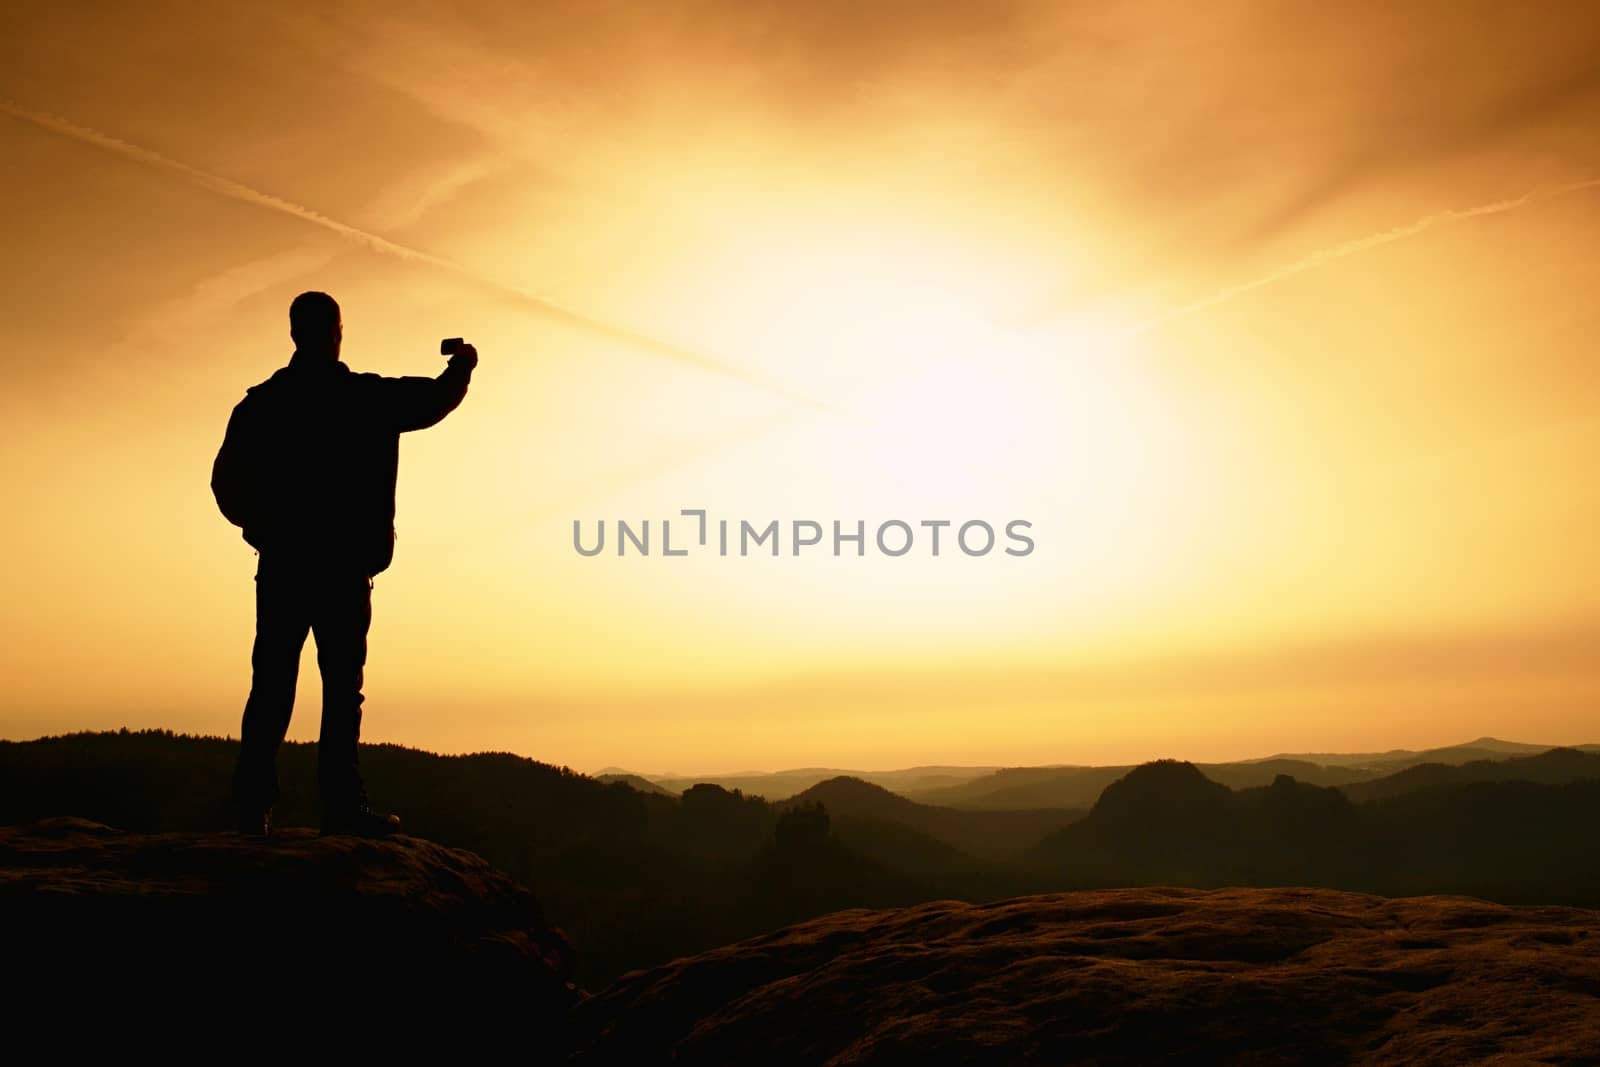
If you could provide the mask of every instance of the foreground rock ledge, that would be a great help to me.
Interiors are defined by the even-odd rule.
[[[843,912],[627,977],[577,1009],[580,1063],[793,1065],[1356,1062],[1459,1065],[1502,1056],[1503,1062],[1600,1063],[1600,912],[1560,907],[1505,907],[1453,896],[1394,899],[1315,889],[1137,889],[1034,896],[984,905],[944,902],[897,910]]]
[[[61,818],[0,829],[0,920],[13,1008],[48,1009],[67,1005],[90,1021],[103,1013],[220,1019],[255,1029],[280,1019],[319,1019],[322,1025],[389,1023],[421,1028],[459,1027],[479,1035],[538,1029],[547,1039],[564,1030],[566,1014],[578,997],[570,984],[571,952],[562,935],[547,926],[534,895],[472,854],[409,837],[373,840],[288,829],[263,840],[232,834],[133,834],[79,819]]]

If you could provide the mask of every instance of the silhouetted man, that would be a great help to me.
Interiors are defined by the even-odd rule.
[[[258,552],[252,687],[243,713],[241,749],[233,783],[240,832],[266,834],[278,792],[275,759],[290,722],[301,653],[308,631],[314,634],[324,690],[317,775],[325,832],[379,835],[398,830],[399,818],[372,812],[360,775],[357,754],[373,576],[388,568],[393,556],[395,496],[399,434],[435,425],[462,401],[478,356],[472,345],[460,345],[439,377],[385,377],[352,371],[339,359],[343,326],[338,303],[324,292],[305,292],[290,307],[290,332],[297,348],[287,365],[250,390],[234,409],[213,469],[211,486],[222,513]]]

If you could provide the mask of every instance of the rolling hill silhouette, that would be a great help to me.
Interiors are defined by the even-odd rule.
[[[1486,736],[1462,744],[1419,750],[1396,749],[1383,752],[1355,753],[1283,753],[1267,758],[1298,760],[1325,766],[1339,766],[1374,769],[1385,774],[1419,763],[1430,762],[1454,764],[1486,759],[1493,760],[1537,754],[1560,746],[1509,741]],[[1583,751],[1600,753],[1600,744],[1577,744],[1570,747]]]
[[[1052,807],[1085,808],[1093,805],[1107,786],[1135,770],[1137,764],[1093,767],[1033,768],[1006,769],[953,787],[917,795],[916,800],[962,808],[1000,810],[1022,807]],[[1302,760],[1277,758],[1259,761],[1197,765],[1208,778],[1237,789],[1269,784],[1282,774],[1310,784],[1345,785],[1367,780],[1379,773],[1373,770],[1321,765]]]
[[[927,804],[979,810],[1026,809],[1052,807],[1085,810],[1095,802],[1105,787],[1132,769],[1131,765],[1106,767],[1034,767],[1001,769],[960,784],[919,793],[915,799]]]
[[[1484,738],[1467,744],[1420,751],[1394,750],[1387,753],[1282,755],[1259,759],[1197,765],[1208,778],[1237,789],[1268,785],[1280,775],[1288,775],[1303,783],[1327,786],[1355,786],[1422,763],[1456,765],[1474,761],[1501,761],[1544,751],[1548,748]],[[918,802],[962,808],[989,809],[1064,807],[1085,809],[1093,805],[1106,786],[1134,770],[1135,764],[1107,766],[1064,766],[1006,768],[973,777],[956,785],[906,794]],[[1600,752],[1600,746],[1577,746],[1578,750]]]
[[[1272,758],[1258,761],[1197,765],[1208,778],[1234,789],[1241,789],[1270,784],[1281,776],[1287,776],[1305,784],[1323,786],[1344,786],[1366,780],[1372,775],[1370,770],[1330,765],[1320,765],[1309,761],[1285,758]]]
[[[1353,800],[1364,801],[1394,797],[1435,786],[1493,781],[1525,781],[1549,784],[1560,784],[1600,778],[1600,755],[1572,748],[1557,748],[1536,754],[1497,760],[1479,760],[1458,764],[1431,762],[1415,765],[1387,776],[1348,785],[1344,790]]]
[[[1593,906],[1600,901],[1600,850],[1591,828],[1600,818],[1600,780],[1586,779],[1555,785],[1526,781],[1481,781],[1427,786],[1363,804],[1353,803],[1342,789],[1307,785],[1282,775],[1269,786],[1234,791],[1209,779],[1193,764],[1165,761],[1143,765],[1110,786],[1083,819],[1043,839],[1030,856],[1074,885],[1319,885],[1384,893],[1458,892],[1511,901],[1547,900]],[[1550,764],[1570,768],[1572,758],[1557,751]]]
[[[840,842],[862,855],[872,857],[887,867],[910,876],[928,888],[930,895],[964,895],[975,891],[972,886],[985,880],[989,869],[982,861],[932,836],[890,819],[845,815],[832,816],[831,825]]]
[[[642,793],[655,794],[666,796],[677,796],[678,794],[655,783],[639,775],[625,772],[611,772],[594,775],[595,780],[607,784],[622,784]]]
[[[820,803],[837,815],[896,823],[944,843],[963,854],[991,860],[1004,860],[1016,857],[1045,835],[1075,821],[1083,812],[1056,808],[985,811],[963,810],[920,803],[860,779],[842,775],[811,787],[784,804]]]
[[[1053,807],[1086,808],[1093,805],[1107,786],[1136,770],[1137,764],[1097,767],[1040,768],[1010,768],[954,787],[920,795],[916,798],[927,803],[943,803],[954,807],[987,810],[1002,810],[1020,807]],[[1273,759],[1260,761],[1197,765],[1207,778],[1237,789],[1269,784],[1282,774],[1310,784],[1343,785],[1368,780],[1375,772],[1334,766],[1323,766],[1301,760]]]
[[[675,797],[597,781],[569,770],[502,753],[445,757],[389,745],[362,746],[362,767],[370,788],[405,813],[407,829],[416,835],[476,852],[524,882],[536,885],[547,914],[581,946],[578,980],[595,985],[631,968],[665,960],[842,907],[903,904],[953,892],[987,895],[1014,889],[1010,878],[991,879],[986,868],[899,824],[844,823],[847,835],[882,850],[883,855],[863,854],[827,823],[818,843],[789,836],[779,848],[779,825],[789,813],[761,799],[702,783]],[[0,825],[66,814],[138,832],[213,831],[229,825],[229,788],[236,742],[150,731],[68,735],[28,742],[0,742]],[[283,796],[274,813],[278,826],[316,825],[314,747],[290,743],[279,754]]]
[[[609,766],[595,776],[602,780],[628,780],[639,789],[644,782],[675,795],[695,784],[711,784],[776,801],[788,799],[831,779],[846,777],[874,784],[917,802],[932,806],[979,809],[1089,808],[1105,786],[1133,770],[1136,764],[1091,766],[1063,764],[1009,768],[930,766],[890,771],[867,771],[819,768],[698,776],[637,774]],[[1528,744],[1483,737],[1469,743],[1422,750],[1392,750],[1380,753],[1281,754],[1264,758],[1197,764],[1209,778],[1237,789],[1269,784],[1284,773],[1308,784],[1345,786],[1385,776],[1421,763],[1459,764],[1479,760],[1499,761],[1546,751],[1554,746]],[[1600,744],[1571,746],[1578,750],[1600,754]]]
[[[739,773],[690,776],[678,775],[646,775],[647,780],[673,793],[679,793],[695,784],[710,784],[775,801],[788,799],[822,782],[839,777],[853,777],[905,795],[957,785],[968,780],[995,771],[994,767],[919,766],[889,771],[870,771],[836,768],[799,768],[770,772],[752,771]]]
[[[1389,894],[1464,893],[1501,901],[1600,905],[1600,854],[1592,828],[1600,818],[1600,782],[1585,776],[1595,757],[1563,751],[1443,771],[1462,779],[1505,774],[1546,780],[1437,780],[1435,768],[1371,780],[1372,798],[1355,803],[1352,785],[1325,788],[1279,774],[1269,784],[1230,789],[1194,765],[1165,760],[1112,775],[1088,812],[958,810],[925,804],[854,779],[819,783],[806,797],[779,804],[705,783],[672,797],[503,753],[445,757],[392,746],[366,746],[361,757],[370,786],[422,837],[479,854],[520,881],[536,886],[545,912],[579,946],[577,981],[594,988],[619,975],[846,907],[903,905],[946,897],[980,901],[1062,889],[1159,883],[1193,885],[1317,885]],[[72,735],[29,742],[0,742],[0,825],[65,814],[141,832],[210,831],[232,824],[228,797],[234,742],[151,731]],[[291,743],[279,759],[285,795],[275,814],[278,825],[315,825],[313,747]]]

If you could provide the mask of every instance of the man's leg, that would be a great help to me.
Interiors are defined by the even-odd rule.
[[[331,829],[367,804],[358,764],[358,750],[363,698],[362,692],[367,636],[371,619],[371,581],[365,574],[331,574],[322,579],[315,596],[316,605],[312,620],[323,687],[323,708],[318,753],[318,773],[325,828]]]
[[[293,707],[300,656],[311,621],[295,575],[259,569],[256,578],[256,635],[252,653],[252,686],[243,714],[240,752],[234,776],[234,794],[241,830],[264,822],[264,817],[278,796],[275,760],[287,730]]]

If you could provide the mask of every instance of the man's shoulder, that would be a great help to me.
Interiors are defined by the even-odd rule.
[[[234,413],[248,413],[260,408],[263,404],[270,403],[272,397],[277,388],[272,377],[246,388],[244,395],[234,406]]]
[[[327,368],[318,368],[312,377],[308,377],[305,368],[297,368],[292,364],[281,367],[266,379],[246,389],[245,400],[268,398],[278,393],[295,392],[310,388],[314,390],[332,383],[360,388],[385,380],[378,374],[352,371],[345,363],[339,362]]]
[[[278,369],[266,379],[246,388],[244,401],[248,401],[254,398],[261,398],[269,395],[287,385],[292,372],[291,367],[285,366]]]

